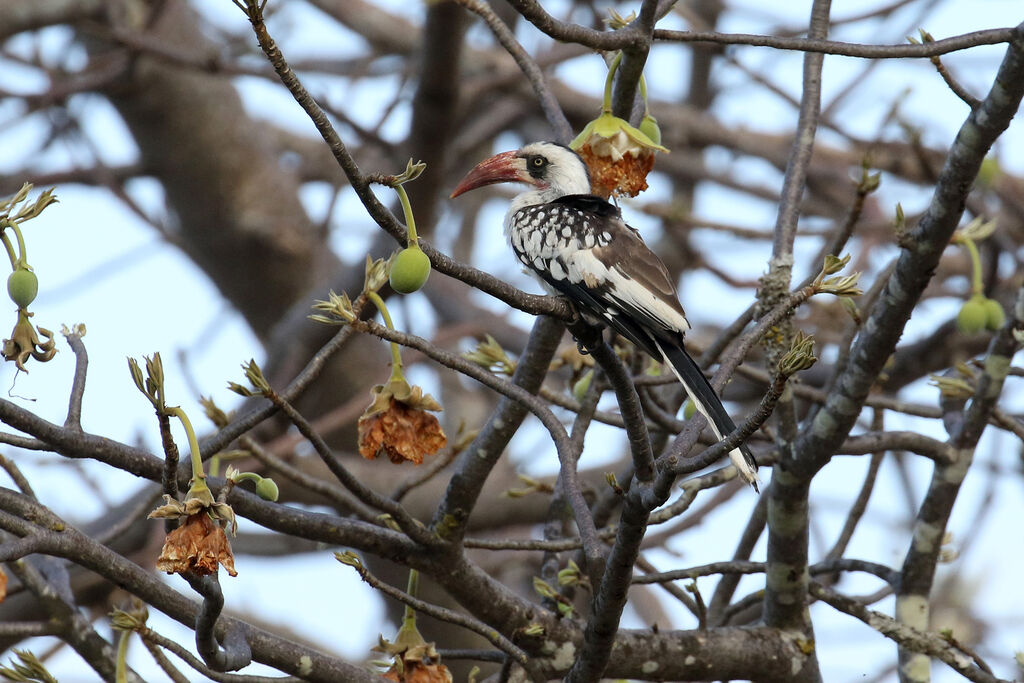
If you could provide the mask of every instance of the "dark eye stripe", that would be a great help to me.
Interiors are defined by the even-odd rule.
[[[530,155],[527,159],[528,172],[535,178],[541,179],[550,163],[548,159],[541,155]]]

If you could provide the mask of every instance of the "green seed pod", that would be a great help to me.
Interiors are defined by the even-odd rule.
[[[255,488],[255,491],[262,499],[274,502],[277,501],[279,494],[279,489],[276,483],[270,478],[265,477],[260,479]]]
[[[985,313],[985,328],[994,331],[999,330],[1005,322],[1005,314],[1000,303],[992,299],[986,299],[983,304]]]
[[[1002,173],[998,160],[990,156],[984,159],[977,175],[976,186],[984,188],[992,187]]]
[[[696,412],[696,407],[692,400],[688,399],[685,403],[683,413],[684,419],[689,419],[693,417],[697,411]]]
[[[976,295],[963,304],[957,316],[957,325],[961,332],[968,334],[973,334],[979,332],[985,328],[988,315],[986,310],[985,301],[983,297]]]
[[[27,308],[36,297],[38,290],[38,279],[34,272],[25,268],[19,268],[10,275],[7,282],[7,287],[10,298],[20,308]]]
[[[649,114],[644,116],[644,117],[639,126],[639,130],[645,134],[651,141],[658,145],[661,145],[661,132],[657,120]]]
[[[582,377],[575,382],[572,388],[572,392],[577,401],[582,402],[584,399],[589,389],[593,379],[593,370],[588,370]]]
[[[390,283],[393,289],[399,293],[406,294],[419,290],[426,282],[431,271],[431,266],[429,258],[418,246],[411,246],[398,253],[391,264]]]

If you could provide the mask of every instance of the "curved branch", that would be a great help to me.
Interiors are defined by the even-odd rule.
[[[572,127],[547,83],[543,73],[534,59],[523,48],[516,39],[514,35],[491,7],[480,0],[457,0],[458,3],[481,17],[491,30],[497,40],[514,59],[531,85],[539,101],[545,116],[555,132],[555,140],[567,145],[574,138]]]
[[[724,45],[740,45],[766,47],[785,50],[873,59],[918,58],[929,58],[975,47],[1012,42],[1015,28],[1005,28],[981,30],[922,44],[869,45],[827,40],[816,40],[801,38],[743,34],[730,34],[714,32],[678,31],[657,29],[654,33],[655,40],[679,42],[705,42]]]
[[[938,635],[902,624],[887,615],[867,608],[855,601],[817,583],[812,582],[809,587],[810,594],[835,608],[860,620],[886,637],[899,644],[901,648],[908,649],[939,659],[969,680],[979,683],[1010,683],[992,675],[975,666],[970,656],[960,651]]]
[[[1024,93],[1024,27],[1023,23],[1013,31],[1010,44],[992,88],[980,107],[968,116],[951,148],[937,183],[930,206],[915,228],[907,233],[901,243],[904,248],[882,294],[872,308],[852,351],[846,368],[834,383],[826,403],[816,415],[813,424],[802,432],[793,449],[794,457],[788,466],[802,478],[808,478],[823,466],[846,438],[882,368],[894,349],[915,305],[932,277],[941,256],[960,220],[966,198],[986,154],[1017,112]]]

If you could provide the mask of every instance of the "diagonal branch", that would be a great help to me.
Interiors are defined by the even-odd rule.
[[[967,196],[984,158],[995,141],[1009,125],[1024,96],[1024,27],[1023,23],[1015,29],[1008,49],[991,90],[980,106],[969,115],[952,146],[938,180],[930,206],[915,228],[907,232],[900,243],[904,248],[882,294],[875,303],[852,350],[847,367],[834,383],[827,400],[810,427],[802,432],[785,464],[797,476],[807,479],[825,465],[847,436],[884,364],[894,350],[913,309],[934,273],[942,254],[959,222]]]

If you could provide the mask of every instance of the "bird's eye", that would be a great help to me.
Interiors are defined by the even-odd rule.
[[[533,154],[526,157],[527,171],[534,179],[542,180],[546,173],[550,162],[543,155]]]

